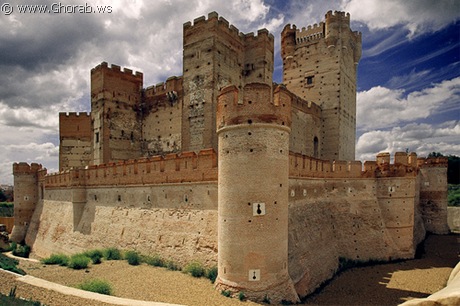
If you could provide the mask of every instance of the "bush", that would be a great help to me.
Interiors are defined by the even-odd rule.
[[[170,260],[166,262],[166,267],[168,270],[175,271],[179,271],[180,269],[180,268],[174,261]]]
[[[68,267],[74,269],[83,269],[87,268],[91,260],[90,258],[83,254],[76,254],[71,256],[68,265]]]
[[[135,251],[130,251],[132,250],[125,252],[125,258],[131,266],[132,265],[139,265],[141,262],[141,258],[139,254]]]
[[[214,283],[218,275],[218,270],[217,266],[213,266],[215,267],[212,267],[206,271],[206,277],[213,283]]]
[[[13,243],[11,248],[12,248],[12,254],[19,257],[28,258],[31,250],[30,246],[26,245],[27,244],[21,245],[19,245]],[[14,247],[13,245],[14,244]]]
[[[111,247],[113,248],[108,248],[103,251],[105,259],[110,260],[120,260],[122,259],[122,255],[120,251],[116,248]]]
[[[231,291],[227,290],[223,290],[222,289],[221,294],[226,297],[231,297]]]
[[[98,279],[92,279],[78,285],[77,284],[77,288],[87,291],[94,292],[107,295],[112,295],[112,291],[113,291],[111,284],[106,281]]]
[[[69,262],[69,258],[67,255],[63,254],[52,254],[50,257],[42,259],[41,261],[43,264],[54,265],[67,266],[68,262]]]
[[[187,264],[184,269],[184,272],[189,274],[193,276],[194,277],[201,277],[205,275],[205,270],[200,262],[192,262],[188,264]]]
[[[244,301],[246,297],[244,293],[245,292],[240,291],[238,295],[238,299],[241,301]]]
[[[165,267],[166,265],[163,259],[158,255],[155,255],[151,256],[145,256],[143,257],[143,261],[149,265],[157,267]]]
[[[90,250],[83,253],[83,254],[91,259],[91,262],[94,264],[100,264],[104,255],[102,250]]]

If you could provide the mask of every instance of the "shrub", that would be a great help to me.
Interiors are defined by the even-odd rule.
[[[221,294],[226,297],[231,297],[231,291],[227,290],[223,290],[222,289]]]
[[[216,266],[209,268],[206,272],[206,277],[213,283],[214,283],[218,275],[218,270],[217,266]]]
[[[91,260],[90,258],[85,255],[80,253],[81,254],[75,254],[71,256],[68,265],[68,267],[74,269],[83,269],[87,268],[89,263]]]
[[[268,295],[265,295],[264,300],[263,298],[263,303],[270,304],[271,304],[270,297],[269,299]]]
[[[103,257],[103,251],[101,250],[90,250],[83,253],[83,254],[91,259],[91,262],[94,264],[100,264]]]
[[[106,281],[98,279],[92,279],[78,285],[77,284],[77,288],[88,291],[107,295],[111,295],[113,290],[111,284]]]
[[[152,256],[144,256],[143,261],[148,264],[157,267],[165,267],[166,265],[163,259],[158,255],[154,255]]]
[[[174,261],[170,260],[166,262],[166,267],[168,270],[175,271],[179,271],[180,269],[180,268]]]
[[[69,261],[69,257],[67,255],[63,254],[52,254],[50,257],[42,259],[41,262],[44,264],[54,265],[56,264],[61,266],[65,266],[67,265]]]
[[[187,264],[184,269],[184,272],[189,274],[193,276],[194,277],[201,277],[205,275],[205,270],[200,262],[192,262],[188,264]]]
[[[125,252],[125,258],[131,266],[132,265],[139,265],[141,262],[141,258],[139,254],[135,251],[130,251],[132,250]]]
[[[121,260],[122,258],[121,252],[117,248],[111,247],[113,248],[108,248],[104,250],[104,257],[108,260]]]
[[[240,291],[238,295],[238,299],[241,301],[244,301],[246,297],[244,293],[245,292]]]

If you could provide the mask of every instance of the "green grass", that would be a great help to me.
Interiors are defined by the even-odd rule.
[[[17,298],[14,296],[6,296],[0,293],[0,305],[17,306],[41,306],[41,303],[37,301],[33,301],[25,300]]]
[[[200,277],[205,276],[205,270],[202,264],[198,262],[191,262],[184,267],[184,273],[190,274],[191,276],[196,277]]]
[[[0,268],[5,270],[24,275],[26,274],[23,270],[18,268],[17,266],[19,262],[15,259],[10,258],[0,253]]]
[[[449,184],[448,187],[448,206],[451,206],[460,207],[460,184]]]
[[[91,260],[90,258],[85,255],[81,253],[77,254],[75,254],[71,256],[67,267],[78,270],[81,269],[86,269],[88,266]]]
[[[41,261],[43,264],[54,265],[67,266],[69,262],[69,256],[68,256],[64,254],[52,254],[50,257],[42,259]]]
[[[76,286],[79,290],[80,289],[87,291],[94,292],[107,295],[112,295],[113,291],[112,287],[110,283],[104,280],[97,279],[93,279],[84,282]]]

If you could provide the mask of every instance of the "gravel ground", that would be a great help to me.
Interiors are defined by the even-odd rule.
[[[460,235],[449,235],[445,236],[429,236],[425,244],[426,253],[419,259],[347,270],[336,277],[318,293],[311,296],[304,302],[308,305],[396,305],[408,299],[425,297],[439,290],[444,287],[452,269],[459,260],[460,242]],[[258,305],[251,302],[241,302],[237,299],[226,298],[213,289],[213,285],[205,278],[197,279],[179,272],[170,271],[162,268],[154,268],[144,264],[140,266],[129,266],[126,261],[107,261],[102,264],[92,266],[86,270],[73,270],[65,267],[49,266],[25,261],[21,261],[20,267],[27,271],[30,275],[69,286],[75,286],[87,279],[96,278],[107,280],[114,286],[114,296],[134,299],[190,305]],[[100,302],[83,300],[75,297],[67,296],[48,290],[38,289],[31,286],[17,281],[9,274],[1,271],[0,280],[0,292],[7,294],[12,286],[17,285],[17,296],[41,301],[47,305],[108,305]]]

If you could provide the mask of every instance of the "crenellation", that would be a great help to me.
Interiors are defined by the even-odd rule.
[[[356,67],[361,55],[361,33],[350,31],[350,14],[329,11],[323,21],[299,29],[294,25],[286,24],[281,35],[281,54],[283,61],[283,84],[273,84],[274,58],[274,36],[265,29],[245,34],[215,12],[183,24],[183,75],[170,77],[159,84],[143,87],[143,73],[104,62],[91,69],[91,113],[59,113],[60,125],[59,173],[49,173],[38,164],[13,163],[18,211],[15,204],[15,241],[27,240],[39,256],[47,256],[56,249],[79,252],[91,247],[121,246],[158,254],[182,263],[202,258],[207,266],[218,266],[217,290],[244,291],[249,300],[262,301],[266,296],[273,302],[291,301],[295,303],[333,276],[338,267],[338,258],[367,261],[413,258],[417,245],[428,232],[447,233],[447,158],[418,158],[416,153],[396,152],[393,157],[387,152],[377,153],[375,161],[354,161],[356,125]]]

